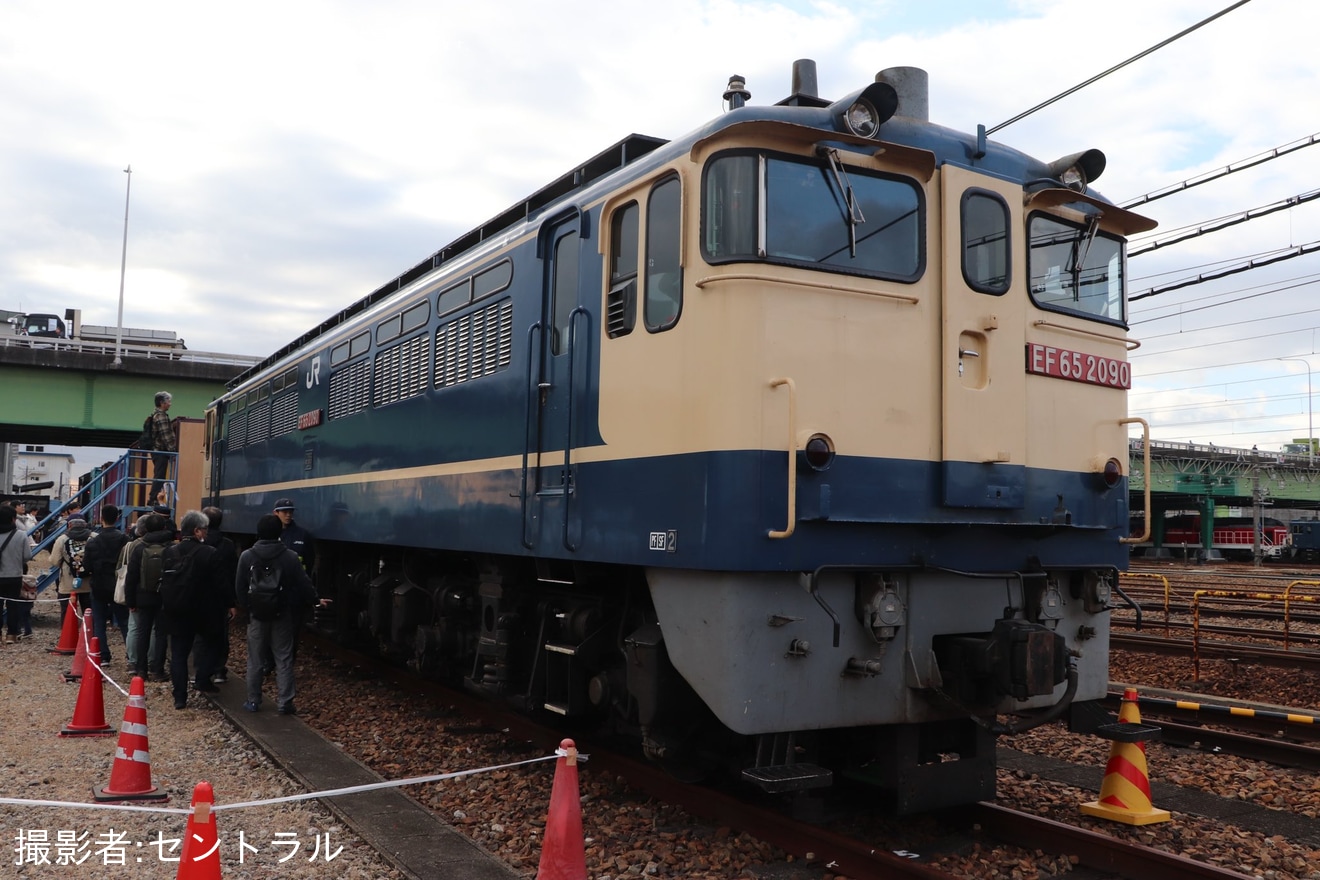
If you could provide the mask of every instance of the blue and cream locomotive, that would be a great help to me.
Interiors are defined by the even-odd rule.
[[[774,106],[753,106],[740,78],[729,81],[727,113],[674,142],[632,135],[346,308],[236,379],[207,414],[212,495],[231,529],[248,533],[277,497],[290,497],[318,538],[320,591],[340,599],[325,628],[407,658],[420,669],[578,727],[634,735],[647,755],[685,772],[729,764],[767,791],[798,791],[856,777],[887,789],[898,811],[917,811],[994,795],[994,735],[1069,715],[1078,723],[1107,691],[1110,588],[1128,557],[1126,236],[1155,224],[1108,202],[1090,188],[1105,159],[1093,149],[1051,163],[927,121],[924,71],[896,67],[841,101],[817,97],[813,64],[798,62],[792,95]]]

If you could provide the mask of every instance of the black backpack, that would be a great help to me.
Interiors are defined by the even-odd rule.
[[[144,450],[154,450],[154,444],[152,428],[154,414],[147,417],[143,425],[142,433],[137,441],[137,448]]]
[[[248,610],[253,619],[262,622],[275,620],[282,613],[284,605],[280,580],[280,567],[272,561],[258,559],[250,568],[248,590]]]
[[[163,543],[148,543],[144,542],[141,549],[139,593],[155,594],[159,592],[164,563],[163,558],[167,545]]]
[[[198,610],[194,572],[195,566],[194,561],[200,545],[194,544],[186,549],[185,543],[171,546],[163,556],[163,564],[159,584],[162,609],[171,614],[189,613]]]

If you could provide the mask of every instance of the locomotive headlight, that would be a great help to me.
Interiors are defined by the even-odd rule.
[[[898,102],[897,92],[889,83],[876,82],[857,93],[841,99],[830,106],[836,129],[872,140],[878,136],[881,125],[895,114]]]
[[[845,122],[851,132],[863,137],[874,138],[878,132],[880,124],[874,107],[865,101],[859,100],[848,109],[844,117]]]
[[[1050,176],[1060,181],[1064,186],[1077,192],[1085,192],[1089,184],[1095,181],[1103,172],[1106,166],[1106,158],[1101,150],[1092,149],[1062,157],[1048,165]]]

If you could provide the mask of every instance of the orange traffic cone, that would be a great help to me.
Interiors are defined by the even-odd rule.
[[[89,665],[89,671],[82,679],[72,721],[58,735],[63,737],[106,736],[113,734],[113,730],[105,721],[103,689],[103,678],[99,668]],[[94,637],[91,640],[91,649],[99,658],[99,640]]]
[[[1111,725],[1111,752],[1098,800],[1082,804],[1080,808],[1084,814],[1137,826],[1169,821],[1171,817],[1170,811],[1154,808],[1151,801],[1145,743],[1158,729],[1142,725],[1137,703],[1138,699],[1136,688],[1127,688],[1123,694],[1117,725]],[[1130,725],[1131,729],[1126,732],[1122,729]]]
[[[536,880],[587,880],[577,766],[578,754],[573,740],[565,739],[561,743],[553,784],[550,804]]]
[[[176,880],[221,880],[221,872],[218,833],[212,808],[214,803],[213,789],[210,783],[203,781],[195,786],[180,857]]]
[[[104,787],[93,790],[96,801],[165,801],[169,796],[152,785],[146,714],[145,686],[142,677],[133,677],[130,687],[130,694],[124,714],[109,783]]]
[[[75,596],[70,596],[65,615],[59,640],[53,648],[49,649],[49,654],[72,655],[76,652],[80,617],[77,608],[77,601]]]
[[[70,671],[62,675],[67,682],[77,682],[83,677],[87,664],[87,646],[92,636],[92,611],[89,609],[82,614],[82,631],[75,636],[76,648]]]

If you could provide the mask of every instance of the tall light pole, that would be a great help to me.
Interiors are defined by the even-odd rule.
[[[1307,439],[1308,451],[1308,465],[1314,468],[1315,460],[1315,449],[1313,423],[1311,368],[1310,362],[1302,358],[1288,357],[1275,358],[1282,361],[1291,360],[1303,362],[1307,366],[1308,384],[1308,435]]]
[[[126,267],[126,256],[129,209],[129,200],[131,193],[131,164],[124,169],[127,176],[123,244],[121,258],[121,279],[119,295],[115,354],[113,362],[113,366],[117,367],[122,366],[121,350],[122,348],[123,310]]]

